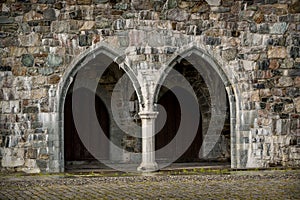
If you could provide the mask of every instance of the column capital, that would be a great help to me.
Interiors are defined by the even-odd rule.
[[[152,111],[142,111],[138,113],[141,119],[156,119],[158,114],[158,112]]]

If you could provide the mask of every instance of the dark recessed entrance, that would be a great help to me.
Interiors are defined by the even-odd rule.
[[[96,160],[90,153],[86,148],[79,137],[78,133],[75,126],[72,111],[72,87],[70,87],[68,94],[65,101],[64,116],[64,143],[65,155],[66,167],[70,161],[92,161]],[[108,112],[104,104],[100,98],[95,94],[95,108],[97,115],[98,121],[88,120],[88,124],[86,126],[86,136],[89,137],[89,129],[96,125],[95,123],[100,123],[102,129],[105,133],[108,138],[109,136],[109,117]],[[103,142],[106,140],[101,140],[103,141],[99,141],[99,149],[102,153],[101,152],[102,159],[109,159],[109,146],[108,142]],[[90,91],[86,90],[82,94],[86,94]],[[90,110],[84,110],[87,112],[93,112]],[[90,108],[86,105],[87,109]],[[84,104],[80,106],[85,106]]]
[[[155,139],[155,146],[156,150],[161,149],[172,141],[176,135],[177,132],[180,125],[181,120],[181,116],[180,105],[175,95],[171,90],[167,90],[159,99],[157,103],[164,107],[165,111],[167,114],[167,118],[162,129],[156,134]],[[192,143],[189,147],[185,152],[176,162],[194,162],[199,161],[199,153],[202,143],[202,122],[200,117],[197,134]],[[173,148],[168,149],[157,158],[157,160],[168,160],[168,156],[173,157],[176,152],[180,150],[180,145],[187,143],[190,138],[186,134],[191,134],[188,125],[184,125],[184,130],[185,136],[176,139],[176,141],[172,147]],[[164,123],[163,116],[159,114],[156,121],[156,127],[160,127],[163,126],[159,123]],[[162,110],[163,109],[159,108],[158,110],[161,114]],[[185,95],[190,95],[187,91]],[[192,118],[194,116],[188,116]]]
[[[157,161],[162,160],[168,160],[168,157],[175,158],[179,157],[176,162],[194,162],[201,161],[202,163],[209,162],[225,162],[230,161],[230,123],[229,102],[227,97],[226,101],[226,117],[222,129],[217,131],[221,131],[211,151],[206,155],[199,156],[200,150],[203,145],[212,144],[209,136],[207,136],[208,130],[213,119],[212,112],[214,104],[212,106],[212,98],[219,98],[211,96],[212,94],[205,80],[208,81],[208,78],[204,79],[201,75],[210,76],[211,74],[200,73],[188,60],[183,59],[173,67],[174,71],[170,71],[163,84],[174,87],[170,90],[162,86],[158,95],[157,103],[163,106],[167,115],[166,123],[164,120],[164,115],[159,114],[156,123],[157,132],[159,127],[163,126],[162,130],[155,135],[155,146],[156,150],[161,149],[170,143],[176,136],[181,120],[180,105],[175,95],[171,90],[175,88],[180,88],[184,81],[188,81],[196,96],[199,106],[200,116],[197,133],[192,143],[180,158],[178,155],[178,149],[180,149],[179,145],[188,144],[184,136],[177,137],[178,143],[177,141],[169,148],[156,154]],[[189,122],[195,117],[189,114],[186,124],[185,122],[184,132],[189,140],[191,140],[188,134],[195,135],[195,133],[191,133]],[[185,91],[185,95],[188,100],[192,96],[189,92]],[[161,113],[160,106],[157,110]],[[162,125],[159,123],[165,123]],[[176,157],[171,155],[177,155]]]

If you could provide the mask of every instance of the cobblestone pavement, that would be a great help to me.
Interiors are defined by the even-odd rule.
[[[203,173],[192,173],[184,171],[180,174],[174,175],[167,173],[159,173],[147,175],[124,175],[116,176],[116,174],[112,175],[91,174],[87,175],[73,174],[39,175],[32,176],[26,175],[9,175],[1,174],[0,181],[0,199],[171,199],[268,199],[300,199],[300,170],[271,170],[269,171],[240,171],[224,173],[215,173],[211,174]]]

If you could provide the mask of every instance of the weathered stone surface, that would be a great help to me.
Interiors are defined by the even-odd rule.
[[[222,57],[227,61],[234,60],[236,58],[237,54],[237,50],[236,48],[233,48],[229,49],[222,51]]]
[[[5,149],[4,152],[4,157],[2,159],[2,163],[1,163],[3,167],[15,167],[22,166],[24,163],[24,149],[20,148],[18,148],[14,150],[10,149]]]
[[[278,69],[280,65],[278,61],[279,60],[273,59],[271,59],[270,62],[269,68],[272,69]]]
[[[294,98],[300,96],[300,88],[298,87],[289,87],[291,88],[287,88],[286,91],[287,95]]]
[[[88,21],[83,24],[84,25],[80,28],[81,32],[83,30],[90,30],[94,27],[95,23],[94,21]]]
[[[100,18],[96,18],[95,27],[99,29],[110,28],[112,26],[112,22],[108,19],[107,18],[99,17]]]
[[[281,37],[277,38],[272,38],[268,39],[268,43],[269,45],[278,46],[285,46],[286,40],[286,38],[284,37]]]
[[[299,97],[295,99],[294,100],[295,107],[297,112],[300,113],[300,97]]]
[[[68,32],[70,28],[70,23],[66,21],[55,21],[51,23],[51,31],[57,33],[61,33]]]
[[[56,0],[38,0],[38,3],[45,4],[54,4]]]
[[[25,67],[13,66],[12,71],[13,75],[16,76],[25,76],[26,75],[27,69]]]
[[[40,74],[45,75],[45,76],[50,75],[54,73],[54,69],[53,68],[45,67],[43,68],[39,68],[38,71]]]
[[[38,12],[32,10],[32,11],[29,12],[24,15],[23,20],[24,21],[26,22],[31,21],[36,21],[41,20],[43,19],[43,15],[39,13],[36,13]]]
[[[283,111],[284,105],[283,103],[276,103],[272,105],[272,111],[278,113]]]
[[[20,45],[23,46],[29,47],[30,46],[36,46],[40,45],[41,41],[40,39],[40,35],[35,33],[30,33],[32,34],[24,35],[20,35],[19,37]]]
[[[90,4],[92,0],[77,0],[77,4],[82,5],[89,5]]]
[[[99,3],[100,4],[109,2],[109,0],[93,0],[94,3],[98,4]]]
[[[298,77],[295,77],[294,82],[294,86],[296,87],[300,87],[300,76],[296,76]]]
[[[56,20],[56,14],[54,9],[48,8],[50,9],[48,9],[43,12],[43,16],[45,20],[50,20],[51,21]]]
[[[268,58],[286,58],[287,56],[287,52],[285,47],[273,47],[269,49],[268,52]]]
[[[286,87],[294,85],[293,84],[293,79],[290,77],[281,77],[280,79],[279,77],[278,84],[277,83],[278,87]]]
[[[294,59],[297,58],[299,58],[300,56],[300,47],[297,47],[293,46],[292,48],[291,46],[290,53],[290,57]]]
[[[225,13],[230,11],[231,9],[228,7],[211,7],[211,11],[217,13]]]
[[[14,23],[14,18],[6,16],[0,16],[0,24],[7,24]]]
[[[112,24],[114,30],[123,30],[125,27],[125,21],[121,19],[119,20],[117,20],[113,22],[113,26]]]
[[[0,38],[0,48],[3,48],[11,46],[18,46],[19,44],[19,42],[17,38],[13,37],[8,37],[4,38]]]
[[[58,75],[53,75],[49,77],[49,79],[48,83],[51,84],[57,84],[59,82],[60,78]]]
[[[168,11],[167,15],[167,19],[175,21],[183,22],[181,21],[187,21],[189,17],[189,15],[186,11],[175,8],[176,9],[173,9],[169,11]]]
[[[268,24],[264,23],[265,24],[259,24],[257,27],[257,29],[258,33],[263,34],[269,34],[269,30],[270,32],[269,28],[270,29]]]
[[[289,7],[289,11],[292,13],[300,13],[300,5],[299,1],[293,1],[293,5],[292,3]]]
[[[92,36],[90,35],[80,35],[79,38],[79,46],[91,46],[92,44]]]
[[[212,37],[206,37],[205,39],[205,43],[208,45],[217,45],[221,44],[221,39],[220,38]]]
[[[38,107],[26,107],[23,109],[23,113],[38,113],[39,110]]]
[[[23,65],[24,66],[28,67],[32,67],[34,63],[34,57],[30,54],[24,54],[22,55],[22,59],[21,61]]]
[[[276,23],[272,25],[274,26],[271,26],[270,30],[270,34],[284,34],[286,31],[288,27],[288,24],[284,22],[280,23]]]
[[[147,10],[151,9],[152,5],[152,1],[148,0],[132,0],[131,3],[132,7],[137,10]]]
[[[49,54],[47,58],[47,65],[50,67],[55,67],[59,66],[63,63],[63,59],[60,55],[50,54]]]
[[[270,63],[269,59],[265,59],[263,60],[258,62],[258,66],[260,70],[268,70],[270,65]]]
[[[214,6],[219,6],[221,4],[221,0],[205,0],[209,5]]]

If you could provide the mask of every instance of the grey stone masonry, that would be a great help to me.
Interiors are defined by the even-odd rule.
[[[97,55],[104,54],[111,58],[130,77],[136,93],[140,112],[156,112],[157,84],[163,81],[171,67],[180,62],[179,57],[195,55],[198,63],[203,63],[200,67],[213,69],[219,76],[227,90],[228,108],[224,128],[215,148],[210,155],[213,159],[230,159],[232,168],[241,168],[283,166],[300,166],[300,2],[293,0],[258,0],[252,1],[218,0],[66,0],[0,0],[0,163],[1,169],[22,171],[30,173],[43,172],[58,172],[64,170],[64,128],[63,107],[68,88],[77,72],[85,63],[97,59]],[[215,108],[209,99],[218,98],[211,95],[202,84],[199,88],[197,99],[201,102],[203,130],[207,130],[210,122],[214,122],[212,115]]]

